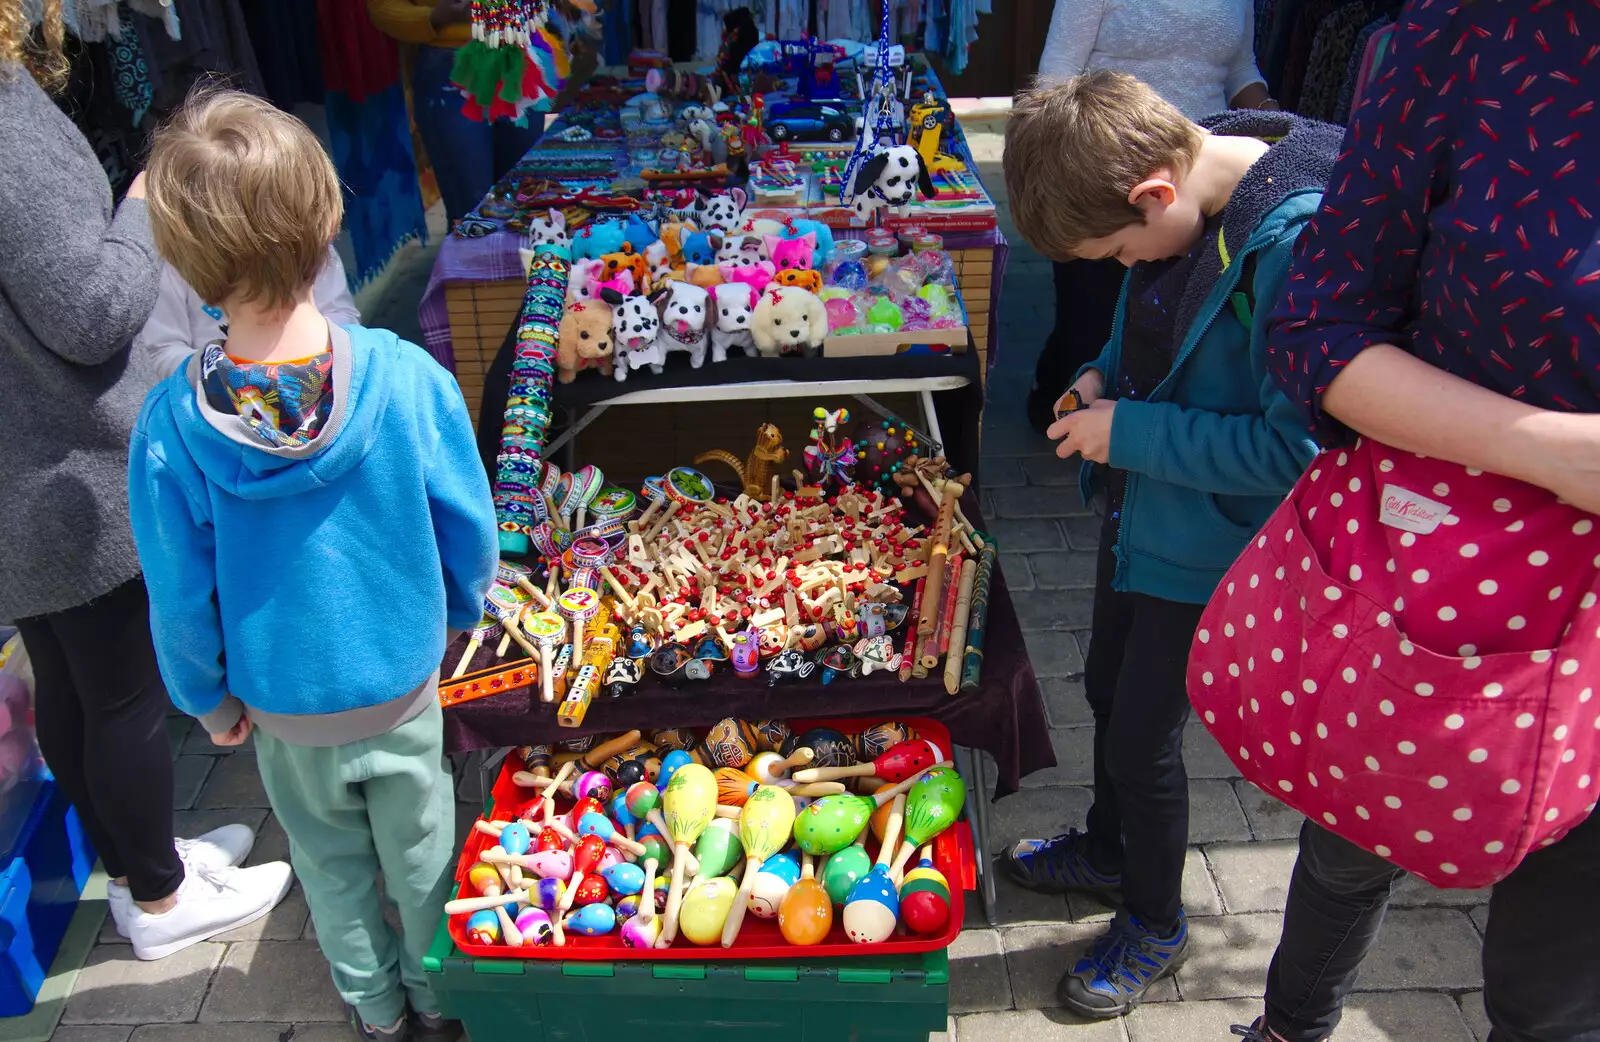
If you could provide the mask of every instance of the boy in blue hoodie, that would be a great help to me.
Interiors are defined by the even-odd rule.
[[[1100,70],[1020,98],[1008,122],[1004,166],[1015,221],[1029,242],[1052,260],[1116,258],[1128,266],[1109,342],[1057,404],[1057,456],[1082,456],[1086,499],[1098,470],[1108,479],[1085,688],[1094,718],[1094,801],[1082,832],[1019,841],[1002,862],[1019,884],[1046,892],[1082,891],[1108,898],[1118,909],[1109,928],[1065,974],[1057,990],[1062,1003],[1085,1017],[1125,1014],[1181,962],[1189,942],[1180,891],[1188,837],[1188,783],[1181,752],[1187,718],[1186,661],[1202,610],[1228,567],[1291,487],[1316,451],[1302,419],[1266,370],[1263,338],[1268,314],[1285,283],[1294,240],[1316,209],[1343,132],[1280,112],[1230,111],[1195,125],[1134,77]]]
[[[148,168],[150,221],[158,250],[198,294],[228,315],[227,338],[207,345],[148,395],[130,444],[130,504],[134,534],[145,570],[158,660],[174,702],[203,723],[218,745],[239,745],[254,732],[257,761],[269,799],[286,832],[323,952],[358,1033],[366,1039],[454,1038],[460,1027],[442,1020],[421,967],[450,878],[455,838],[454,798],[435,687],[448,629],[475,625],[497,563],[494,509],[463,399],[452,377],[420,349],[384,331],[331,324],[318,312],[311,289],[341,219],[340,183],[320,143],[304,124],[250,95],[224,91],[199,94],[156,136]],[[376,883],[381,872],[385,896],[400,910],[401,937],[389,927]]]

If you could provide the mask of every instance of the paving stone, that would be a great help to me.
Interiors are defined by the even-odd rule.
[[[202,809],[243,808],[267,808],[269,804],[258,771],[255,753],[235,753],[220,760],[200,797],[197,806]]]
[[[1040,486],[1069,486],[1074,490],[1078,487],[1080,468],[1078,464],[1061,459],[1051,454],[1024,458],[1020,464],[1029,484]],[[1047,439],[1040,437],[1041,445],[1050,445]]]
[[[1056,728],[1051,730],[1050,737],[1057,763],[1054,767],[1032,773],[1022,779],[1023,787],[1039,787],[1069,785],[1088,785],[1093,783],[1093,727]]]
[[[1298,839],[1303,816],[1261,790],[1252,783],[1240,780],[1234,783],[1238,801],[1243,808],[1254,838],[1258,840]]]
[[[1223,905],[1200,847],[1190,847],[1186,854],[1181,890],[1182,899],[1186,915],[1191,918],[1223,915]],[[1107,922],[1115,912],[1113,904],[1091,895],[1075,893],[1066,897],[1073,922]]]
[[[1188,959],[1178,971],[1178,987],[1186,1001],[1212,999],[1241,998],[1259,999],[1263,993],[1267,967],[1280,935],[1282,918],[1279,914],[1247,914],[1191,919],[1189,925],[1191,937]]]
[[[217,759],[208,756],[180,755],[174,762],[174,810],[191,810],[201,795],[204,785]]]
[[[1085,629],[1092,623],[1093,589],[1070,589],[1019,591],[1012,589],[1012,602],[1024,632],[1071,630]]]
[[[1469,908],[1486,904],[1490,896],[1490,888],[1472,889],[1445,889],[1437,888],[1417,877],[1407,875],[1396,888],[1391,901],[1392,907],[1456,907]]]
[[[1053,727],[1081,726],[1093,724],[1093,714],[1089,707],[1082,682],[1057,678],[1040,680],[1041,693],[1045,704],[1047,717]]]
[[[1121,1020],[1086,1021],[1063,1009],[1050,1009],[974,1014],[958,1018],[957,1025],[959,1042],[1091,1042],[1126,1042],[1128,1036]]]
[[[1228,779],[1240,777],[1237,768],[1203,725],[1191,723],[1185,730],[1184,743],[1184,762],[1189,778],[1213,779],[1217,778]]]
[[[1339,1042],[1392,1042],[1396,1040],[1425,1039],[1429,1042],[1473,1042],[1473,1035],[1454,1000],[1447,994],[1411,991],[1384,994],[1366,993],[1352,995],[1346,1002],[1342,1019],[1336,1035]]]
[[[1242,999],[1211,1001],[1192,1001],[1186,998],[1183,1002],[1140,1006],[1125,1019],[1130,1042],[1221,1042],[1232,1037],[1230,1030],[1232,1025],[1250,1023],[1263,1012],[1260,1000]]]
[[[987,410],[982,430],[981,450],[984,459],[1003,457],[1043,457],[1054,460],[1052,443],[1029,427],[1021,415],[1021,410],[1013,407]],[[1015,418],[1008,415],[1014,412]]]
[[[128,1042],[131,1030],[128,1026],[86,1026],[60,1027],[50,1036],[50,1042]]]
[[[992,488],[989,493],[994,493],[995,513],[1003,517],[1068,517],[1073,514],[1091,514],[1090,507],[1084,506],[1076,488],[1062,485],[1022,485],[1015,488]],[[1064,459],[1058,459],[1057,463],[1075,472],[1075,467]],[[1007,549],[1022,549],[1019,545]]]
[[[256,840],[246,864],[252,866],[274,861],[290,861],[290,848],[288,838],[281,824],[274,814],[270,814],[257,831]]]
[[[960,934],[950,948],[950,1012],[958,1015],[971,1012],[1003,1010],[1013,1007],[1007,963],[1000,932],[992,929],[968,928]]]
[[[1103,522],[1102,517],[1098,514],[1068,516],[1062,519],[1062,525],[1066,533],[1068,542],[1072,549],[1079,551],[1098,551]]]
[[[1036,583],[1029,565],[1027,555],[1016,553],[1000,553],[999,563],[1008,588],[1012,593],[1034,590]]]
[[[1000,548],[1012,552],[1033,552],[1065,549],[1066,544],[1060,528],[1055,520],[1044,517],[1028,519],[997,519],[989,521],[988,530],[998,542]]]
[[[1069,920],[1069,911],[1064,896],[1038,893],[1018,886],[1002,874],[996,880],[996,906],[994,912],[995,924],[1001,926],[1060,923]],[[980,898],[976,891],[970,891],[966,898],[966,923],[976,925],[987,923]]]
[[[1058,631],[1032,633],[1026,639],[1030,659],[1037,677],[1081,677],[1084,667],[1083,657],[1075,639],[1067,639]]]
[[[956,1042],[956,1022],[953,1015],[947,1018],[947,1029],[943,1032],[930,1032],[928,1036],[927,1042]]]
[[[1056,986],[1061,976],[1105,928],[1099,924],[1063,923],[1046,926],[1030,926],[1011,928],[1002,932],[1013,1003],[1018,1010],[1057,1008]],[[1177,1001],[1178,991],[1171,978],[1157,983],[1148,994],[1146,1002]]]
[[[1013,457],[998,457],[993,460],[983,460],[982,465],[982,483],[985,488],[997,488],[1019,486],[1026,484],[1026,478],[1020,460]]]
[[[1040,589],[1094,589],[1096,577],[1096,554],[1085,551],[1030,554],[1029,561],[1037,584]]]
[[[1020,837],[1049,837],[1065,831],[1069,826],[1081,827],[1093,796],[1087,788],[1064,786],[1040,789],[1025,789],[1007,796],[992,806],[990,814],[989,850],[991,854],[1010,848]]]
[[[149,1026],[138,1028],[131,1042],[282,1042],[286,1039],[303,1042],[305,1036],[288,1024],[241,1023],[220,1024],[190,1024]],[[339,1037],[343,1039],[355,1039],[354,1033],[343,1027],[345,1034]]]
[[[202,1022],[262,1021],[320,1022],[337,1021],[344,1017],[343,1005],[330,979],[328,967],[318,947],[309,941],[284,942],[247,942],[231,945],[199,1016]]]
[[[159,961],[147,962],[136,959],[128,946],[100,946],[92,950],[67,1003],[61,1021],[65,1024],[129,1025],[194,1021],[215,970],[220,963],[227,948],[219,943],[200,943]]]
[[[1457,1000],[1461,1014],[1477,1042],[1487,1042],[1492,1028],[1484,1007],[1484,997],[1482,991],[1475,991],[1458,996]]]
[[[1367,990],[1449,989],[1463,990],[1481,987],[1481,940],[1468,915],[1461,911],[1442,909],[1391,909],[1387,916],[1376,947],[1364,960],[1359,986]]]
[[[1281,912],[1285,904],[1292,871],[1298,852],[1298,842],[1290,840],[1228,844],[1217,844],[1206,848],[1206,856],[1228,912]]]
[[[1486,904],[1471,909],[1469,913],[1471,919],[1481,936],[1485,934],[1489,915],[1489,906]]]
[[[358,1037],[347,1024],[323,1023],[319,1024],[295,1024],[291,1042],[359,1042]]]
[[[213,939],[219,942],[269,941],[296,941],[300,939],[309,919],[309,908],[302,888],[296,883],[282,901],[266,915],[252,923],[220,935]]]
[[[1190,780],[1190,813],[1189,842],[1195,844],[1220,842],[1245,841],[1251,839],[1251,830],[1230,782],[1221,780]]]

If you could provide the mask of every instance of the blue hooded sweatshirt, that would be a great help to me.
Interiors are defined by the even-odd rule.
[[[254,723],[284,741],[304,745],[338,745],[389,732],[433,700],[448,628],[465,630],[478,623],[498,559],[494,508],[464,400],[453,378],[421,349],[384,330],[331,326],[333,407],[319,435],[304,446],[271,449],[237,417],[211,408],[200,388],[200,355],[149,392],[130,444],[129,493],[132,525],[151,600],[151,624],[159,663],[173,702],[217,734],[230,728],[246,706]]]

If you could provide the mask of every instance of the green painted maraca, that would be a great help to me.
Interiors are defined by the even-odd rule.
[[[864,828],[856,841],[840,850],[828,859],[822,874],[822,883],[834,905],[843,906],[856,883],[871,871],[873,864],[872,858],[867,853],[863,842],[867,833]]]
[[[717,817],[703,830],[693,850],[700,865],[689,887],[690,891],[703,880],[727,875],[733,867],[743,861],[743,848],[739,837],[737,819]]]
[[[896,796],[909,791],[916,781],[914,777],[870,796],[847,794],[828,795],[811,803],[796,815],[793,830],[795,842],[803,852],[816,856],[834,854],[850,846],[862,835],[875,810],[893,801]]]
[[[913,783],[907,797],[904,825],[904,840],[896,857],[890,874],[899,880],[906,864],[919,848],[940,834],[954,823],[964,807],[967,793],[965,782],[953,767],[937,766],[928,771]]]

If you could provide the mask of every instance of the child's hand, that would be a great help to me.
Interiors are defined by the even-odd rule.
[[[1094,403],[1104,395],[1105,381],[1104,374],[1098,369],[1091,368],[1085,371],[1081,377],[1073,384],[1071,390],[1076,391],[1080,399],[1086,406]]]
[[[1099,463],[1108,463],[1113,415],[1117,403],[1113,400],[1098,399],[1085,408],[1063,417],[1048,428],[1047,437],[1061,440],[1056,450],[1056,456],[1065,459],[1076,453],[1088,460]]]
[[[240,746],[250,735],[253,728],[248,715],[241,715],[238,721],[226,732],[219,734],[212,734],[211,739],[216,746],[225,747]]]

